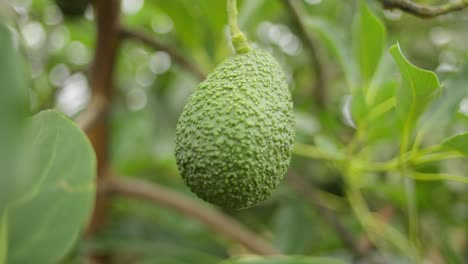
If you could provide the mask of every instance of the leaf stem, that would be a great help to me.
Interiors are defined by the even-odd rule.
[[[297,143],[296,143],[293,150],[293,153],[297,155],[309,158],[315,159],[319,159],[333,161],[345,161],[344,157],[338,157],[340,156],[330,154],[325,152],[319,148],[315,146],[305,144]]]
[[[237,6],[237,0],[227,0],[227,6],[228,22],[230,30],[231,42],[234,48],[235,53],[239,54],[246,53],[253,49],[250,46],[246,37],[239,28],[237,20],[237,13],[238,15]]]
[[[383,247],[378,238],[382,238],[390,243],[402,253],[412,260],[416,260],[417,258],[414,247],[399,231],[373,215],[369,209],[365,200],[357,186],[352,186],[352,183],[347,191],[347,196],[350,202],[351,207],[358,219],[358,220],[368,233],[372,241],[379,247]]]
[[[458,158],[462,158],[463,156],[462,154],[455,152],[440,152],[438,153],[431,153],[423,155],[419,155],[411,159],[414,164],[416,164],[431,162],[438,161],[448,159]]]
[[[468,184],[468,177],[461,176],[457,175],[438,173],[426,173],[414,172],[410,175],[414,180],[423,181],[440,181],[444,180],[451,181],[459,182],[463,183]]]
[[[417,253],[418,253],[420,243],[419,242],[418,226],[419,218],[418,213],[416,196],[415,183],[413,179],[409,177],[405,177],[404,180],[406,197],[407,199],[408,221],[409,231],[409,235],[411,243],[413,244],[415,248]],[[415,255],[419,258],[419,253]]]

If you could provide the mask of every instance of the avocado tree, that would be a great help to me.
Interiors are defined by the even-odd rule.
[[[252,263],[464,263],[468,261],[468,167],[466,163],[468,152],[468,54],[463,15],[467,1],[454,1],[438,5],[437,1],[381,0],[377,1],[249,0],[152,1],[136,0],[15,0],[0,3],[0,263]]]

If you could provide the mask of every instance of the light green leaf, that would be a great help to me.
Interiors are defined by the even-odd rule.
[[[306,18],[305,21],[307,27],[318,37],[330,54],[336,58],[340,64],[344,73],[347,84],[351,90],[356,86],[356,82],[357,76],[356,67],[354,62],[351,58],[350,52],[345,44],[346,42],[339,36],[344,35],[338,29],[323,19],[318,19]]]
[[[396,107],[403,129],[403,136],[402,149],[407,148],[407,140],[417,120],[428,104],[434,99],[436,90],[439,90],[440,84],[438,78],[433,72],[421,69],[411,64],[404,56],[398,43],[389,49],[390,52],[398,66],[403,78],[403,85],[397,90],[396,101]]]
[[[96,164],[94,152],[87,138],[81,130],[66,117],[56,111],[44,111],[31,118],[29,127],[32,139],[28,150],[32,157],[27,172],[37,178],[35,187],[31,189],[20,199],[9,205],[8,212],[8,251],[7,262],[12,264],[19,263],[28,263],[31,259],[36,263],[57,263],[68,251],[77,238],[86,223],[92,209],[95,193],[94,179],[96,172]]]
[[[459,152],[466,156],[468,156],[468,132],[466,132],[455,136],[448,139],[443,142],[443,146],[452,150],[458,151]]]
[[[337,259],[329,258],[313,257],[303,256],[280,256],[272,257],[250,256],[245,256],[247,257],[236,258],[224,261],[219,264],[344,264],[345,262],[341,260]]]
[[[355,57],[358,62],[362,81],[366,87],[370,83],[382,56],[385,43],[386,33],[385,27],[378,17],[376,17],[366,5],[365,1],[360,1],[360,5],[359,12],[356,17],[354,24],[353,45]]]

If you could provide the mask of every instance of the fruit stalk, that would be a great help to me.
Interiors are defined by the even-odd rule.
[[[238,15],[237,6],[237,0],[227,0],[227,6],[228,22],[230,30],[231,42],[234,48],[236,54],[240,54],[245,53],[253,49],[250,46],[246,37],[240,30],[238,26],[237,19],[237,13]]]

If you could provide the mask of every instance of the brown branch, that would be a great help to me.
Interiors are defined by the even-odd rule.
[[[94,9],[96,16],[96,47],[92,65],[90,69],[90,84],[92,91],[94,100],[101,100],[104,102],[111,102],[113,93],[113,73],[119,42],[119,24],[120,0],[94,0]],[[105,120],[95,124],[87,133],[96,153],[97,163],[98,183],[103,181],[107,174],[106,171],[108,164],[109,130],[108,124]],[[87,231],[88,235],[92,234],[102,227],[106,221],[109,202],[108,198],[102,195],[98,195],[91,220]]]
[[[353,235],[341,221],[340,221],[338,216],[332,211],[328,207],[324,206],[319,195],[317,193],[315,189],[311,187],[307,182],[298,176],[291,174],[289,174],[287,178],[289,184],[295,191],[303,196],[309,202],[316,207],[320,214],[334,229],[342,241],[345,246],[350,249],[353,254],[356,258],[361,258],[367,255],[368,251],[361,247],[359,247],[359,244]]]
[[[105,116],[108,109],[108,104],[104,98],[99,95],[95,95],[91,100],[89,104],[75,119],[76,124],[84,131],[87,132],[94,128],[97,123],[103,120]]]
[[[142,42],[147,45],[159,50],[163,51],[169,54],[170,57],[179,65],[195,76],[200,80],[204,80],[206,78],[206,74],[195,64],[190,61],[182,54],[177,50],[162,43],[150,35],[142,31],[131,29],[121,26],[120,32],[122,37],[125,38],[138,40]]]
[[[315,43],[315,41],[308,31],[302,19],[301,8],[299,8],[294,0],[282,0],[282,2],[292,19],[299,32],[299,37],[300,37],[311,54],[310,60],[315,73],[316,82],[313,90],[316,101],[320,107],[324,107],[326,103],[326,92],[325,88],[326,84],[326,74],[324,66],[322,63],[323,59],[322,53],[319,50]]]
[[[121,177],[113,176],[106,183],[104,191],[120,195],[149,201],[168,208],[173,209],[184,215],[198,220],[213,230],[233,240],[238,242],[257,254],[268,255],[281,254],[274,247],[249,230],[234,219],[229,216],[224,214],[219,211],[184,196],[158,184],[136,179],[128,179]]]
[[[418,4],[408,0],[379,0],[382,4],[385,9],[399,9],[406,12],[422,18],[430,18],[442,15],[461,10],[468,7],[468,0],[460,0],[453,2],[448,3],[437,6],[431,6],[422,4]]]

